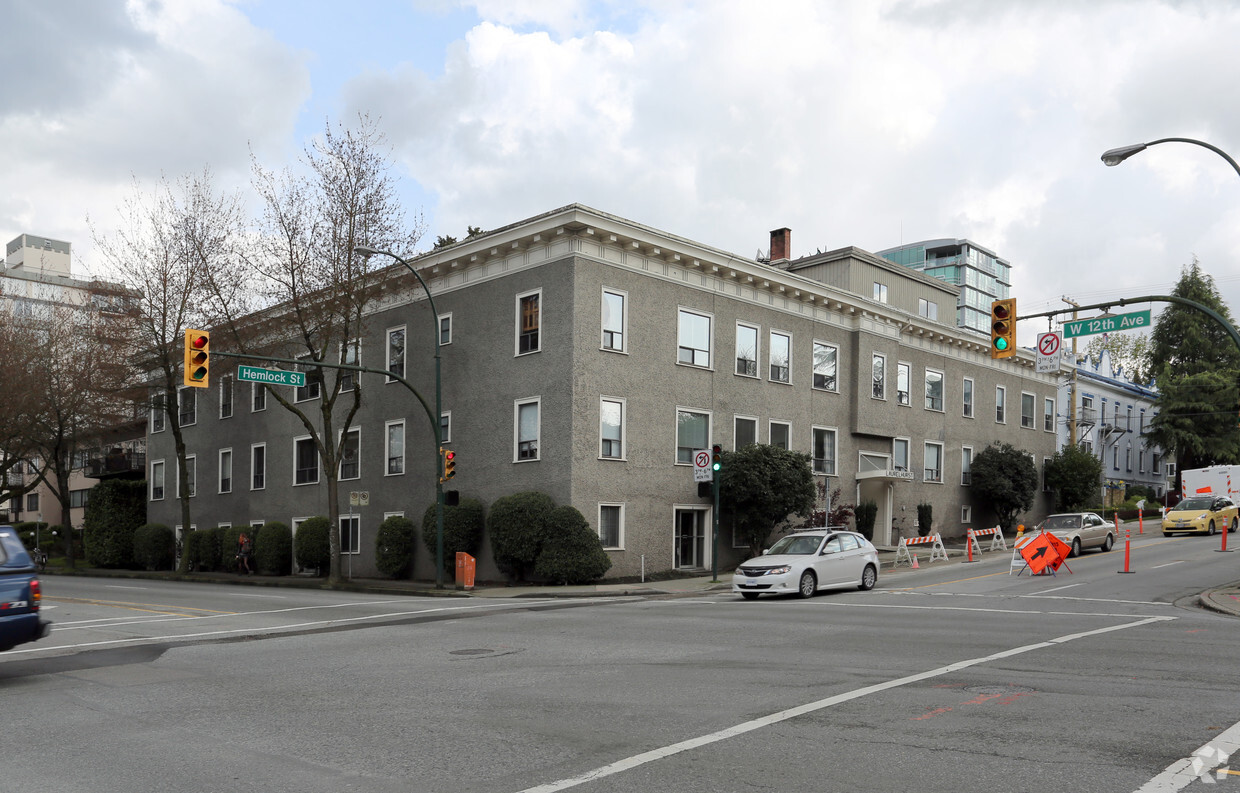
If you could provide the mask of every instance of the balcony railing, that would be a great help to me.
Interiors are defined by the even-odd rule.
[[[88,460],[83,472],[85,476],[97,479],[124,475],[134,473],[145,473],[146,463],[146,452],[134,451],[121,451]]]

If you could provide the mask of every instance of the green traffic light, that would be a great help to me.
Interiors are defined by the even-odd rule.
[[[1008,342],[1006,338],[1001,337],[994,339],[994,345],[997,350],[1002,351],[1006,351],[1008,347]]]
[[[712,468],[715,472],[721,470],[721,464],[717,462],[713,463]]]

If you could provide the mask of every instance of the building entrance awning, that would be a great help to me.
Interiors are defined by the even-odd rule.
[[[857,481],[877,480],[894,482],[899,481],[914,481],[914,475],[911,471],[900,469],[876,469],[878,470],[859,471],[856,476]]]

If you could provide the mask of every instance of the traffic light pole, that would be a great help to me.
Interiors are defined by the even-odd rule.
[[[717,552],[720,516],[720,488],[721,472],[716,470],[712,472],[713,505],[712,518],[712,583],[718,583],[718,556]]]

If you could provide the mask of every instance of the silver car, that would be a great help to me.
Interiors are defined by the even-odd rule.
[[[863,591],[872,589],[877,581],[879,566],[877,550],[864,536],[853,532],[825,529],[790,534],[781,538],[761,556],[742,563],[734,572],[732,591],[749,600],[755,599],[761,594],[797,594],[803,598],[810,598],[819,590],[854,586]]]
[[[1071,557],[1078,557],[1085,548],[1100,548],[1104,553],[1112,549],[1115,540],[1113,525],[1108,523],[1100,516],[1092,512],[1066,513],[1049,515],[1042,523],[1035,527],[1035,531],[1044,529],[1071,546]]]

